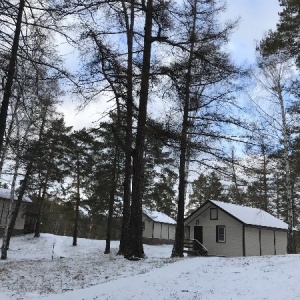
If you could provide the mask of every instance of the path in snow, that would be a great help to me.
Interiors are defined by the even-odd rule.
[[[174,261],[169,258],[172,246],[169,245],[160,247],[150,246],[145,246],[146,252],[150,254],[148,259],[137,262],[130,262],[122,257],[116,255],[119,243],[114,241],[111,244],[111,254],[104,256],[105,241],[81,239],[78,239],[78,246],[72,246],[72,238],[46,234],[42,234],[40,238],[33,238],[29,236],[18,237],[12,239],[11,246],[8,255],[8,260],[4,261],[0,261],[0,300],[3,300],[3,293],[11,296],[11,299],[31,299],[30,296],[23,295],[33,293],[43,295],[81,289],[123,277],[127,277],[148,272],[152,269]],[[52,257],[53,243],[54,245],[54,258],[52,261]]]

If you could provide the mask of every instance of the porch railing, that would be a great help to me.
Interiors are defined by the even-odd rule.
[[[191,240],[185,240],[184,243],[184,248],[187,249],[183,252],[190,254],[191,255],[203,256],[207,256],[208,255],[208,251],[206,247],[197,240],[195,239]]]

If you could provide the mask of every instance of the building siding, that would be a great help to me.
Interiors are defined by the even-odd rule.
[[[218,210],[218,220],[210,220],[210,207],[216,207],[212,205],[208,205],[198,212],[190,222],[185,224],[185,226],[190,226],[190,238],[194,240],[194,227],[197,222],[199,226],[203,226],[203,244],[208,250],[208,255],[240,256],[244,255],[243,254],[243,224],[239,222],[230,216],[226,213],[219,209]],[[216,226],[225,224],[226,230],[226,243],[220,243],[216,241]]]
[[[171,240],[175,240],[175,232],[176,230],[175,225],[173,225],[169,224],[169,239]]]
[[[248,256],[259,256],[260,254],[260,244],[259,229],[257,228],[245,227],[245,255]]]
[[[142,216],[142,220],[145,224],[145,228],[143,232],[143,237],[148,238],[153,238],[153,221],[149,219],[149,218],[144,215]]]
[[[154,238],[160,239],[162,238],[161,233],[161,223],[156,223],[154,222],[153,237]]]
[[[270,255],[287,254],[287,233],[288,232],[274,229],[256,228],[246,227],[245,234],[246,256],[265,255]],[[260,232],[260,238],[259,235],[259,230]],[[261,246],[260,244],[261,241]]]
[[[14,228],[19,230],[24,229],[25,221],[25,205],[23,204],[21,204],[19,211],[18,216],[16,220],[15,226]]]
[[[273,255],[275,254],[274,239],[274,230],[265,229],[261,229],[261,255]]]
[[[4,200],[6,201],[0,200],[0,227],[3,228],[6,226],[6,222],[8,214],[9,204],[10,206],[10,201]],[[15,224],[14,229],[18,230],[22,230],[24,229],[25,219],[25,205],[22,203],[19,209],[19,211]],[[14,210],[15,205],[14,203],[13,208]]]
[[[164,239],[169,239],[169,229],[168,231],[169,225],[167,224],[163,224],[162,222],[161,227],[162,225],[161,230],[161,238]]]
[[[287,254],[287,232],[285,231],[276,231],[275,234],[275,239],[276,243],[275,244],[276,250],[276,254],[278,255]]]

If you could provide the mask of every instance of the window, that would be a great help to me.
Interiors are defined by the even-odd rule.
[[[145,222],[142,222],[142,226],[144,232],[145,229]]]
[[[226,241],[226,229],[224,225],[220,226],[221,225],[217,226],[216,227],[216,242],[223,243],[227,242]]]
[[[213,220],[218,220],[218,209],[216,208],[210,208],[210,219]]]

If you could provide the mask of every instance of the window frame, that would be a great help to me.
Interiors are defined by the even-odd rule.
[[[215,207],[211,207],[210,210],[210,220],[218,220],[218,208]],[[216,214],[216,218],[213,218],[212,215],[212,211],[215,210]]]
[[[216,228],[216,242],[219,243],[226,243],[226,226],[224,225],[217,225]],[[224,229],[224,233],[220,234],[220,230],[219,232],[220,229]],[[222,235],[225,237],[222,239],[220,239],[220,235]]]

